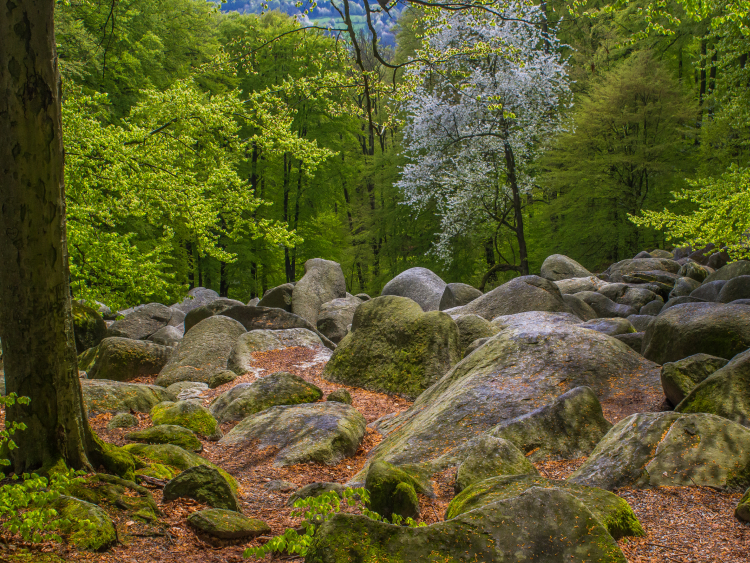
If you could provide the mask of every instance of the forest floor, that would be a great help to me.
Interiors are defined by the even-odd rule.
[[[704,487],[684,487],[649,490],[620,490],[615,492],[630,503],[647,534],[645,538],[623,538],[618,542],[629,563],[750,563],[750,527],[734,517],[734,509],[742,495],[725,493]],[[199,537],[188,525],[186,519],[191,512],[204,507],[190,499],[163,503],[159,487],[152,487],[151,491],[164,516],[165,525],[160,535],[139,532],[139,524],[115,519],[122,543],[104,553],[80,552],[60,544],[29,546],[4,532],[0,532],[0,563],[15,561],[51,562],[60,560],[87,563],[239,563],[245,547],[263,544],[265,537],[242,543]],[[355,456],[333,466],[306,464],[280,468],[273,466],[274,452],[219,447],[215,442],[204,441],[203,456],[225,469],[238,480],[243,514],[268,522],[274,536],[300,523],[290,515],[292,508],[285,503],[294,488],[288,491],[268,490],[269,482],[281,480],[290,482],[297,488],[313,482],[325,481],[345,483],[364,467],[369,453],[381,440],[380,434],[369,428]],[[288,348],[256,354],[256,372],[242,377],[248,381],[279,371],[291,372],[320,387],[326,393],[345,386],[332,384],[320,378],[326,357],[310,349]],[[405,410],[411,404],[406,400],[354,388],[344,387],[351,393],[354,407],[364,415],[368,424],[384,415]],[[454,468],[435,477],[435,499],[420,495],[422,521],[430,524],[442,520],[453,495]],[[570,461],[548,461],[535,464],[544,477],[559,479],[567,477],[586,460],[582,458]],[[90,418],[93,429],[105,440],[119,444],[125,443],[124,434],[135,429],[107,430],[106,425],[112,415],[101,415]],[[621,405],[610,410],[605,406],[605,413],[612,422],[631,413]],[[206,403],[227,389],[221,387],[206,394],[204,398]],[[139,414],[140,427],[149,426],[150,418]],[[301,557],[282,557],[287,561],[302,561]],[[222,425],[225,434],[236,423]],[[238,378],[226,388],[243,381]]]

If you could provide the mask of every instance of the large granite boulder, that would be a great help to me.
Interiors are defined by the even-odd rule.
[[[282,466],[313,462],[335,465],[343,459],[354,455],[365,433],[366,425],[364,417],[351,406],[336,402],[317,403],[285,406],[275,406],[244,419],[219,441],[220,445],[241,447],[250,445],[253,449],[276,448],[275,465]]]
[[[257,302],[257,306],[266,307],[279,308],[289,312],[292,312],[292,297],[295,283],[287,283],[270,289],[266,291],[261,299]]]
[[[688,303],[675,306],[661,312],[647,328],[643,343],[643,355],[648,359],[660,364],[677,361],[697,353],[704,353],[728,359],[750,347],[750,307],[742,305],[711,303]]]
[[[744,491],[750,484],[750,430],[732,421],[710,414],[683,414],[672,412],[634,414],[615,425],[596,447],[586,462],[569,478],[571,482],[609,490],[625,487],[643,488],[666,486],[709,486]]]
[[[554,254],[545,259],[541,267],[540,276],[551,281],[556,281],[575,278],[583,278],[593,275],[589,271],[576,261],[566,256],[559,254]]]
[[[72,306],[73,326],[76,348],[78,354],[98,345],[107,334],[107,327],[101,315],[95,310],[87,306],[76,301],[72,301]]]
[[[361,299],[347,294],[347,297],[332,300],[321,305],[317,325],[317,329],[334,343],[338,344],[348,332],[348,328],[352,323],[355,311],[362,303]]]
[[[239,305],[243,307],[244,303],[236,300],[225,298],[218,298],[205,305],[193,309],[187,313],[184,319],[184,332],[187,332],[201,321],[215,315],[220,315],[229,308]]]
[[[240,512],[239,503],[235,492],[230,484],[217,469],[204,465],[200,465],[187,469],[169,481],[163,489],[163,500],[168,502],[180,498],[190,498],[214,508]]]
[[[156,303],[151,303],[136,309],[121,320],[116,321],[108,328],[107,335],[111,336],[135,339],[135,340],[146,339],[152,334],[163,327],[169,325],[175,312],[172,308]],[[180,322],[183,320],[180,314]],[[176,321],[175,325],[180,323]]]
[[[396,276],[383,287],[379,295],[392,295],[398,297],[407,297],[419,304],[423,311],[437,311],[440,307],[440,303],[447,284],[434,272],[425,268],[410,268]]]
[[[315,258],[304,263],[305,274],[294,286],[292,298],[292,312],[306,320],[312,325],[316,326],[321,305],[334,299],[346,297],[346,281],[340,265],[332,261]]]
[[[582,386],[570,390],[548,404],[516,418],[502,422],[487,432],[491,436],[502,438],[512,443],[518,448],[532,461],[541,461],[548,458],[559,459],[575,459],[589,455],[594,448],[613,426],[604,417],[601,405],[593,391],[588,387]]]
[[[102,413],[137,412],[147,413],[156,405],[161,402],[174,400],[174,396],[166,391],[162,386],[128,383],[105,380],[97,380],[81,379],[81,385],[84,403],[89,416]]]
[[[618,262],[609,267],[609,278],[611,282],[621,282],[626,281],[622,276],[639,272],[659,271],[672,273],[676,274],[680,268],[680,264],[671,259],[659,258],[645,258],[643,259],[629,259]]]
[[[283,330],[297,328],[306,329],[316,333],[326,347],[332,350],[337,346],[316,329],[316,327],[301,317],[277,308],[246,306],[235,306],[225,311],[222,315],[236,320],[244,326],[247,331],[262,330]]]
[[[461,283],[451,283],[446,285],[439,304],[439,310],[443,310],[465,305],[484,294],[481,291],[469,285]]]
[[[584,321],[592,320],[598,318],[596,311],[584,301],[574,294],[563,294],[562,296],[564,301],[574,315]]]
[[[587,386],[598,396],[606,414],[608,407],[619,413],[644,411],[663,400],[658,366],[648,361],[614,338],[564,322],[532,323],[526,322],[503,330],[459,363],[438,382],[421,394],[408,410],[380,425],[378,430],[385,435],[383,441],[373,450],[371,459],[382,459],[398,465],[419,464],[430,474],[455,465],[455,458],[448,455],[456,447],[504,422],[509,421],[550,403],[564,393],[576,387]],[[523,315],[544,315],[537,312]]]
[[[727,281],[740,276],[750,275],[750,261],[744,260],[738,260],[738,261],[728,264],[720,268],[705,278],[704,283],[708,283],[720,280]]]
[[[425,313],[419,305],[408,297],[384,296],[362,303],[355,313],[351,331],[340,343],[325,368],[322,377],[329,381],[376,391],[396,394],[414,398],[445,374],[460,358],[459,332],[455,322],[446,313],[435,311]]]
[[[709,269],[692,261],[688,261],[681,266],[678,275],[692,279],[699,283],[703,283],[710,273]]]
[[[630,306],[617,303],[599,292],[582,291],[575,294],[575,296],[583,301],[593,309],[599,318],[612,318],[617,317],[626,318],[631,315],[636,314],[636,310]]]
[[[473,443],[465,458],[458,467],[456,474],[455,487],[457,493],[474,484],[487,479],[501,475],[525,475],[529,474],[538,475],[538,470],[514,444],[502,438],[484,435],[473,439]]]
[[[615,563],[625,563],[626,559],[608,531],[581,501],[560,489],[545,489],[534,487],[515,497],[497,501],[476,510],[447,521],[416,528],[389,525],[360,515],[337,514],[321,526],[316,533],[306,560],[312,563],[374,563],[379,562],[418,563],[430,561],[481,561],[485,563],[515,563],[519,561],[533,561],[541,563],[558,563],[562,561],[585,561]]]
[[[707,354],[699,353],[674,362],[667,362],[662,366],[661,375],[661,381],[666,397],[673,406],[677,405],[700,383],[712,374],[727,364],[728,360]]]
[[[501,500],[515,497],[534,487],[562,490],[577,498],[588,508],[616,539],[626,536],[646,536],[633,511],[626,501],[611,492],[597,488],[585,486],[565,481],[548,479],[535,474],[496,476],[477,483],[469,487],[450,502],[445,518],[450,519]]]
[[[217,421],[207,409],[197,402],[183,400],[176,402],[164,402],[154,406],[150,413],[154,425],[173,425],[180,426],[211,440],[218,440],[222,435]]]
[[[128,381],[142,376],[158,374],[167,362],[172,350],[167,347],[151,342],[118,337],[109,337],[102,340],[98,346],[93,364],[87,373],[89,379],[107,379],[117,381]]]
[[[157,344],[164,346],[168,346],[175,347],[183,338],[184,334],[183,330],[174,326],[169,326],[169,325],[160,329],[148,337],[148,340]]]
[[[717,280],[710,282],[705,282],[689,294],[691,297],[709,302],[718,302],[721,291],[724,286],[728,282],[725,280]]]
[[[168,362],[161,371],[155,383],[166,387],[180,381],[192,381],[208,383],[214,375],[227,369],[228,358],[239,337],[246,332],[245,328],[236,320],[220,315],[215,315],[201,321],[188,332],[172,354]]]
[[[171,308],[178,310],[185,314],[194,309],[207,304],[214,300],[218,299],[219,295],[216,291],[202,287],[197,287],[190,290],[186,298],[180,303],[172,305]]]
[[[500,329],[494,326],[487,320],[477,315],[471,314],[459,315],[454,319],[459,331],[459,342],[460,350],[466,351],[470,344],[478,339],[487,338],[495,335]]]
[[[574,278],[556,281],[555,284],[563,295],[572,295],[582,291],[597,291],[609,284],[595,276],[588,276],[590,277]]]
[[[586,328],[590,330],[594,330],[610,336],[615,336],[625,334],[635,333],[636,331],[630,321],[625,318],[617,317],[612,318],[606,318],[594,319],[581,324],[581,328]]]
[[[701,283],[691,278],[684,277],[676,279],[673,290],[669,294],[670,299],[678,297],[689,296],[697,289],[701,286]]]
[[[464,306],[446,310],[449,314],[476,314],[488,320],[492,320],[498,316],[509,315],[530,311],[563,312],[573,312],[563,299],[559,289],[553,282],[537,276],[523,276],[514,279],[494,289]]]
[[[316,386],[295,375],[284,372],[277,372],[261,378],[252,383],[242,383],[233,387],[217,398],[210,406],[210,412],[221,423],[237,420],[241,420],[246,417],[277,405],[291,405],[315,402],[322,398],[322,391]]]
[[[710,413],[729,419],[746,426],[750,426],[750,350],[736,356],[725,365],[710,374],[697,384],[677,406],[675,411],[685,413]],[[720,365],[718,361],[711,365]]]
[[[294,328],[283,330],[252,330],[240,336],[232,349],[227,362],[227,368],[239,375],[252,371],[254,362],[253,353],[281,349],[290,347],[323,348],[323,343],[316,333],[302,328]]]
[[[117,532],[113,521],[106,511],[94,504],[71,497],[62,495],[52,505],[59,515],[61,524],[59,531],[68,536],[70,543],[81,549],[96,551],[105,550],[118,542]]]
[[[718,301],[722,303],[729,303],[736,300],[750,298],[750,275],[741,275],[728,280],[721,290],[718,297]]]

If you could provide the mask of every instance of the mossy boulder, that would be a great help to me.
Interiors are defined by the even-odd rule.
[[[249,518],[235,511],[219,509],[208,509],[194,512],[187,519],[188,524],[200,532],[213,537],[226,540],[249,539],[265,534],[270,533],[271,529],[265,521]]]
[[[390,520],[394,513],[404,518],[410,517],[416,519],[419,515],[419,503],[416,491],[421,489],[419,484],[409,473],[386,462],[376,461],[370,464],[366,477],[365,486],[370,495],[369,509]]]
[[[106,474],[96,474],[83,482],[74,484],[70,490],[70,494],[77,498],[104,508],[116,509],[127,512],[129,518],[149,523],[154,522],[158,519],[160,512],[149,490],[129,480]]]
[[[335,262],[318,258],[306,260],[304,266],[305,274],[294,286],[292,294],[292,312],[306,320],[313,326],[317,325],[319,313],[322,304],[336,299],[346,297],[346,281],[340,265]]]
[[[561,480],[552,480],[536,475],[505,475],[491,478],[473,484],[452,500],[447,510],[446,519],[450,519],[501,500],[515,497],[534,487],[563,490],[580,500],[597,518],[615,539],[626,536],[644,536],[645,533],[632,509],[625,500],[606,490],[576,484]]]
[[[327,401],[330,401],[342,403],[350,405],[352,404],[352,398],[350,393],[345,389],[338,389],[331,392],[326,398]]]
[[[539,475],[538,471],[518,448],[508,441],[503,439],[490,436],[482,436],[474,440],[466,458],[458,467],[456,475],[455,489],[457,493],[471,485],[489,478],[501,475],[519,475],[528,474]]]
[[[553,402],[521,416],[499,424],[488,432],[489,435],[508,440],[518,448],[532,461],[540,461],[548,458],[559,459],[576,459],[588,455],[613,426],[604,417],[601,405],[595,393],[588,387],[582,386],[573,389],[556,398]]]
[[[709,283],[715,281],[727,281],[743,275],[750,275],[750,261],[744,260],[738,260],[720,268],[706,277],[704,283]]]
[[[221,386],[232,382],[239,377],[236,373],[230,370],[224,370],[218,372],[211,376],[208,382],[208,386],[211,390]]]
[[[275,406],[245,418],[226,435],[218,444],[225,446],[240,446],[252,444],[254,449],[277,448],[275,465],[282,466],[313,462],[335,465],[344,458],[354,455],[365,433],[366,424],[363,416],[351,406],[334,402],[317,403],[286,406]]]
[[[104,510],[96,505],[79,499],[66,496],[61,496],[56,502],[54,506],[60,516],[66,523],[60,527],[60,532],[67,536],[70,543],[81,549],[96,551],[103,551],[117,543],[117,534],[115,526],[112,520]]]
[[[235,319],[243,325],[248,331],[263,330],[284,330],[298,328],[305,329],[316,333],[326,347],[332,350],[336,348],[335,344],[317,330],[316,326],[299,316],[281,309],[268,307],[250,306],[235,306],[224,312],[225,316]]]
[[[334,492],[342,499],[346,486],[339,483],[325,482],[315,482],[310,484],[303,486],[290,496],[286,504],[291,507],[296,500],[320,496],[325,493]]]
[[[167,362],[173,349],[152,342],[116,337],[109,337],[102,340],[98,346],[93,364],[87,372],[89,379],[104,379],[118,381],[129,381],[138,377],[157,374]]]
[[[148,337],[148,340],[160,345],[174,347],[183,339],[184,335],[183,329],[168,325],[169,326],[163,327]]]
[[[166,387],[180,381],[194,381],[208,383],[212,376],[219,372],[226,370],[229,356],[236,342],[246,331],[242,324],[235,320],[221,315],[215,315],[201,321],[188,332],[172,354],[168,362],[161,371],[155,383]]]
[[[727,364],[728,360],[707,354],[696,354],[675,362],[668,362],[663,365],[661,371],[661,381],[666,397],[673,406],[677,405],[700,383],[712,374]]]
[[[173,396],[160,386],[109,381],[110,380],[94,380],[82,379],[81,384],[84,403],[90,416],[101,413],[133,412],[149,412],[157,403],[173,400]]]
[[[493,336],[501,330],[484,318],[474,314],[467,314],[465,315],[457,315],[454,319],[459,331],[459,345],[462,352],[465,352],[472,343],[478,339],[487,338]]]
[[[302,328],[293,328],[281,330],[268,330],[258,329],[249,331],[238,338],[229,356],[227,368],[239,375],[252,371],[254,362],[253,354],[257,352],[263,352],[271,350],[277,350],[289,347],[322,348],[324,343],[315,332]]]
[[[710,272],[706,267],[691,261],[689,262],[685,262],[677,273],[677,275],[686,277],[701,283],[707,278]]]
[[[322,376],[326,380],[351,386],[414,398],[440,378],[458,362],[461,354],[458,329],[455,323],[447,314],[436,311],[425,313],[417,303],[405,297],[385,296],[362,303],[354,315],[351,332],[342,340],[324,369]]]
[[[735,515],[737,518],[746,522],[750,522],[750,487],[740,500],[735,510]]]
[[[77,353],[80,354],[89,349],[98,345],[107,334],[107,327],[101,315],[95,310],[87,306],[76,301],[72,301],[72,306],[73,326]]]
[[[202,444],[195,434],[190,430],[181,426],[167,424],[163,424],[126,434],[125,437],[128,440],[150,444],[172,444],[193,452],[201,452],[203,448]]]
[[[185,470],[167,483],[163,491],[163,499],[168,502],[180,498],[190,498],[216,508],[240,512],[239,503],[235,491],[222,474],[217,469],[204,465],[200,465]]]
[[[203,465],[217,469],[230,484],[235,492],[237,491],[237,484],[234,478],[225,471],[207,460],[193,453],[187,451],[177,446],[169,444],[149,445],[151,444],[128,444],[122,447],[133,455],[153,461],[163,465],[183,471],[193,467]]]
[[[498,501],[450,520],[423,527],[413,528],[389,525],[358,515],[337,514],[317,530],[306,563],[407,563],[477,561],[488,563],[509,563],[521,561],[533,561],[543,563],[558,563],[562,561],[586,561],[604,563],[625,563],[626,559],[608,531],[580,500],[563,490],[534,487],[515,497]]]
[[[621,282],[626,281],[625,276],[643,272],[662,272],[677,274],[681,266],[675,260],[664,258],[644,258],[642,259],[629,259],[623,260],[612,265],[608,270],[609,274],[609,278],[611,282]]]
[[[666,486],[705,486],[744,491],[750,484],[750,430],[732,421],[710,414],[683,414],[672,412],[634,414],[618,422],[595,448],[586,462],[569,478],[571,482],[610,490],[625,487],[644,488]]]
[[[316,402],[322,397],[323,393],[318,387],[306,381],[300,377],[286,372],[276,372],[250,383],[242,383],[233,387],[217,398],[210,406],[210,412],[220,423],[236,420],[240,420],[276,405],[291,405]]]
[[[138,418],[133,415],[129,413],[118,413],[108,422],[107,427],[109,429],[128,428],[138,426],[139,422]]]
[[[147,463],[143,468],[136,469],[135,473],[136,479],[140,476],[149,477],[167,481],[170,480],[180,473],[180,470],[173,467],[157,463]]]
[[[150,415],[154,425],[177,425],[190,430],[210,440],[217,440],[223,436],[217,422],[207,408],[194,401],[179,401],[175,403],[167,402],[158,404],[151,410]]]
[[[677,406],[675,411],[685,413],[708,413],[717,415],[734,421],[745,426],[750,426],[750,350],[740,354],[698,383]]]

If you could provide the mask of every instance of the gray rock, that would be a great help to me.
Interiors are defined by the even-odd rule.
[[[209,389],[209,387],[206,383],[198,382],[182,381],[184,382],[179,382],[169,385],[166,389],[168,393],[169,393],[179,400],[184,400],[190,398],[197,398],[205,391]]]
[[[638,315],[630,315],[627,319],[635,329],[635,332],[641,332],[645,331],[652,320],[653,320],[654,316],[646,314],[640,314]]]
[[[409,298],[418,303],[424,312],[439,310],[440,303],[447,284],[436,274],[427,268],[415,267],[403,272],[388,282],[383,288],[381,295],[385,296],[389,295]]]
[[[645,251],[641,251],[636,255],[632,258],[636,259],[651,258],[653,257],[649,252]]]
[[[232,371],[227,369],[227,370],[220,371],[212,375],[208,381],[208,385],[210,389],[214,389],[221,386],[232,382],[239,377],[236,373]]]
[[[604,318],[600,319],[596,319],[580,324],[579,327],[597,331],[610,336],[625,334],[635,333],[636,329],[632,325],[629,320],[622,318]]]
[[[563,325],[569,326],[573,325],[577,326],[582,324],[582,321],[575,315],[571,313],[553,313],[545,312],[532,311],[516,314],[497,317],[490,323],[499,330],[504,330],[508,328],[513,328],[534,330],[540,326]]]
[[[126,383],[106,380],[96,380],[82,379],[81,384],[84,403],[89,416],[100,413],[141,412],[147,413],[157,404],[164,401],[174,400],[174,396],[167,392],[162,386]]]
[[[150,342],[117,337],[109,337],[102,340],[96,350],[93,366],[87,371],[88,379],[107,379],[117,381],[129,381],[138,377],[157,374],[167,362],[172,352],[171,348]]]
[[[316,329],[317,328],[304,319],[296,315],[277,308],[237,306],[229,309],[224,312],[224,316],[235,319],[243,325],[248,331],[261,330],[282,330],[298,328],[305,329],[316,333],[326,347],[333,351],[337,346]]]
[[[722,303],[727,303],[742,299],[746,299],[750,298],[750,275],[743,275],[732,278],[724,285],[720,291],[718,301]]]
[[[710,271],[705,267],[700,265],[695,262],[690,261],[682,265],[678,272],[678,276],[690,278],[702,284],[708,276]]]
[[[614,336],[614,337],[628,346],[636,353],[641,354],[645,332],[634,332],[636,333],[623,334],[619,334]]]
[[[151,303],[140,308],[129,314],[123,319],[115,322],[107,329],[107,336],[128,338],[138,340],[146,339],[147,338],[161,328],[168,325],[172,317],[173,313],[172,309],[164,305],[156,303]]]
[[[266,307],[279,308],[292,313],[292,296],[294,288],[294,284],[286,283],[268,290],[264,294],[262,298],[257,302],[256,306]]]
[[[172,305],[171,308],[179,310],[185,313],[209,303],[219,298],[218,293],[213,290],[202,287],[197,287],[190,290],[186,298],[181,303]]]
[[[454,320],[458,328],[459,334],[459,343],[461,350],[465,351],[471,343],[479,339],[493,336],[499,332],[498,328],[494,326],[487,320],[477,315],[471,314],[467,315],[459,315]]]
[[[461,283],[451,283],[446,285],[445,289],[441,298],[439,305],[439,310],[444,310],[465,305],[484,294],[481,291],[469,285]]]
[[[704,353],[728,359],[750,347],[750,309],[743,305],[708,303],[689,303],[668,309],[659,314],[646,330],[643,351],[645,357],[659,364],[676,361],[698,353]]]
[[[316,386],[307,382],[298,376],[285,372],[276,372],[251,383],[243,383],[235,386],[218,397],[210,406],[210,413],[221,423],[242,419],[276,405],[293,405],[318,401],[323,395],[321,390]]]
[[[570,294],[575,294],[581,291],[597,291],[609,284],[608,283],[594,276],[589,277],[575,278],[553,282],[556,283],[555,284],[563,295]]]
[[[637,311],[647,304],[653,301],[657,301],[661,302],[662,298],[656,293],[644,287],[630,287],[626,286],[625,290],[622,295],[613,300],[618,304],[630,306]],[[599,291],[603,293],[603,289]]]
[[[288,406],[275,406],[244,419],[218,443],[225,446],[240,446],[250,444],[259,449],[271,447],[278,448],[275,458],[275,465],[282,466],[313,462],[335,465],[343,459],[354,455],[365,433],[366,424],[363,416],[351,406],[336,401]]]
[[[340,265],[336,262],[315,258],[307,261],[304,266],[306,274],[293,287],[292,312],[306,320],[312,325],[316,326],[321,305],[334,299],[346,297],[346,284],[343,272]]]
[[[727,281],[736,277],[746,275],[750,275],[750,261],[744,260],[738,260],[738,261],[728,264],[718,269],[707,277],[703,283],[708,283],[720,280]]]
[[[662,309],[664,305],[663,301],[657,300],[658,301],[653,301],[640,308],[639,315],[657,316]]]
[[[227,368],[239,375],[252,371],[254,362],[253,353],[292,347],[317,348],[323,348],[323,343],[316,333],[302,328],[294,328],[283,330],[255,330],[242,334],[237,340],[230,353],[227,364]]]
[[[167,483],[163,490],[163,499],[167,502],[181,498],[190,498],[215,508],[240,512],[239,503],[235,492],[229,483],[219,471],[209,466],[201,465],[185,470]]]
[[[252,306],[253,307],[258,306],[259,302],[260,302],[260,298],[256,297],[248,301],[246,305],[248,306]]]
[[[514,419],[501,423],[490,430],[489,435],[506,439],[512,443],[526,455],[530,461],[541,461],[549,458],[556,459],[575,459],[589,455],[594,448],[612,426],[604,417],[601,405],[593,391],[589,387],[582,386],[573,389],[556,398],[553,402]]]
[[[661,249],[656,249],[649,252],[650,256],[654,258],[659,258],[674,259],[673,253],[669,251]]]
[[[569,295],[564,293],[563,299],[566,304],[571,309],[572,313],[582,320],[585,321],[596,319],[598,315],[593,308],[575,294]]]
[[[660,311],[660,314],[675,306],[696,303],[703,303],[703,301],[697,298],[689,296],[682,296],[680,297],[670,298],[663,306]]]
[[[528,474],[539,475],[538,471],[520,450],[511,442],[502,438],[484,435],[474,439],[466,457],[458,467],[456,475],[455,488],[457,493],[474,484],[489,478],[504,475],[519,475]]]
[[[174,326],[167,326],[160,329],[148,337],[148,340],[163,346],[176,346],[183,338],[183,331]]]
[[[720,293],[727,281],[725,280],[715,280],[717,281],[705,282],[691,293],[689,296],[709,302],[718,302]]]
[[[220,315],[216,315],[203,320],[196,325],[188,332],[172,354],[168,362],[161,371],[156,381],[157,385],[167,386],[180,381],[195,381],[207,383],[218,372],[226,370],[230,353],[240,336],[246,332],[245,328],[237,321]]]
[[[673,406],[677,405],[700,383],[716,371],[727,364],[728,360],[706,354],[700,353],[685,358],[676,362],[667,362],[662,366],[661,375],[662,386],[667,398]]]
[[[676,280],[673,290],[669,293],[669,299],[684,296],[690,296],[693,291],[700,287],[701,283],[691,278],[685,277],[681,277]]]
[[[350,393],[345,389],[337,389],[328,394],[326,400],[329,401],[338,402],[350,405],[352,404],[352,398]]]
[[[317,329],[333,342],[337,344],[345,337],[352,322],[356,309],[362,304],[361,300],[353,296],[346,296],[348,297],[333,300],[325,303],[321,306],[317,323]]]
[[[201,321],[215,315],[220,315],[228,309],[237,305],[244,306],[242,302],[236,300],[225,298],[218,298],[205,305],[193,309],[187,313],[184,319],[184,332],[186,333]]]
[[[571,309],[565,302],[557,286],[553,283],[543,278],[536,276],[523,276],[514,279],[494,289],[464,306],[451,309],[444,311],[453,315],[460,314],[476,314],[488,320],[504,315],[510,315],[530,311],[562,312],[571,313]]]
[[[207,509],[191,513],[187,519],[188,524],[200,532],[210,536],[225,540],[251,539],[260,535],[271,533],[271,529],[266,522],[256,519],[252,519],[231,510],[215,509]]]
[[[568,478],[571,482],[610,490],[626,487],[643,488],[667,486],[709,486],[744,491],[750,484],[750,430],[732,421],[709,414],[686,414],[663,412],[634,414],[615,425],[596,447],[586,462]]]
[[[354,296],[356,297],[362,301],[369,301],[371,298],[368,294],[364,293],[360,293]]]
[[[679,277],[677,274],[658,270],[653,270],[649,271],[638,271],[622,275],[622,281],[635,284],[646,284],[655,285],[664,291],[671,291]]]
[[[659,271],[672,273],[676,274],[681,267],[674,260],[661,258],[647,258],[641,259],[624,260],[612,265],[609,270],[610,282],[621,282],[625,281],[623,276],[637,272]]]
[[[618,304],[600,293],[596,292],[590,292],[586,291],[575,294],[575,296],[583,301],[591,307],[600,318],[609,318],[620,317],[625,318],[636,313],[636,310],[632,307],[625,305]]]
[[[559,254],[554,254],[545,259],[541,267],[541,277],[553,281],[576,278],[583,278],[593,275],[589,271],[576,261],[566,256]]]

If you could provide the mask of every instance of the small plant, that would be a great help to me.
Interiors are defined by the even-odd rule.
[[[37,543],[48,540],[60,541],[60,537],[54,531],[70,522],[61,518],[51,504],[74,483],[80,480],[79,473],[65,467],[64,470],[52,472],[48,478],[34,474],[11,475],[12,482],[0,486],[0,518],[5,529],[12,533],[18,534],[26,541]],[[24,423],[6,422],[6,428],[0,431],[0,448],[6,446],[10,452],[18,447],[12,439],[14,434],[27,428]],[[14,392],[5,397],[0,397],[0,407],[4,408],[16,404],[29,404],[30,399],[26,397],[18,397]],[[11,465],[10,460],[0,458],[0,467],[7,467]],[[81,526],[94,525],[89,522],[80,522]],[[0,471],[0,479],[5,479],[6,475]]]
[[[302,525],[304,532],[300,533],[295,529],[289,528],[281,535],[274,537],[262,546],[247,548],[243,554],[245,558],[252,557],[261,558],[271,552],[295,554],[304,557],[308,552],[317,528],[341,510],[342,501],[351,507],[358,507],[362,515],[373,520],[399,525],[405,525],[411,527],[421,527],[427,525],[423,523],[417,523],[410,517],[405,519],[399,515],[394,514],[391,521],[368,509],[369,497],[369,492],[365,488],[344,489],[341,497],[334,491],[324,493],[319,496],[296,500],[291,517],[305,517]]]

